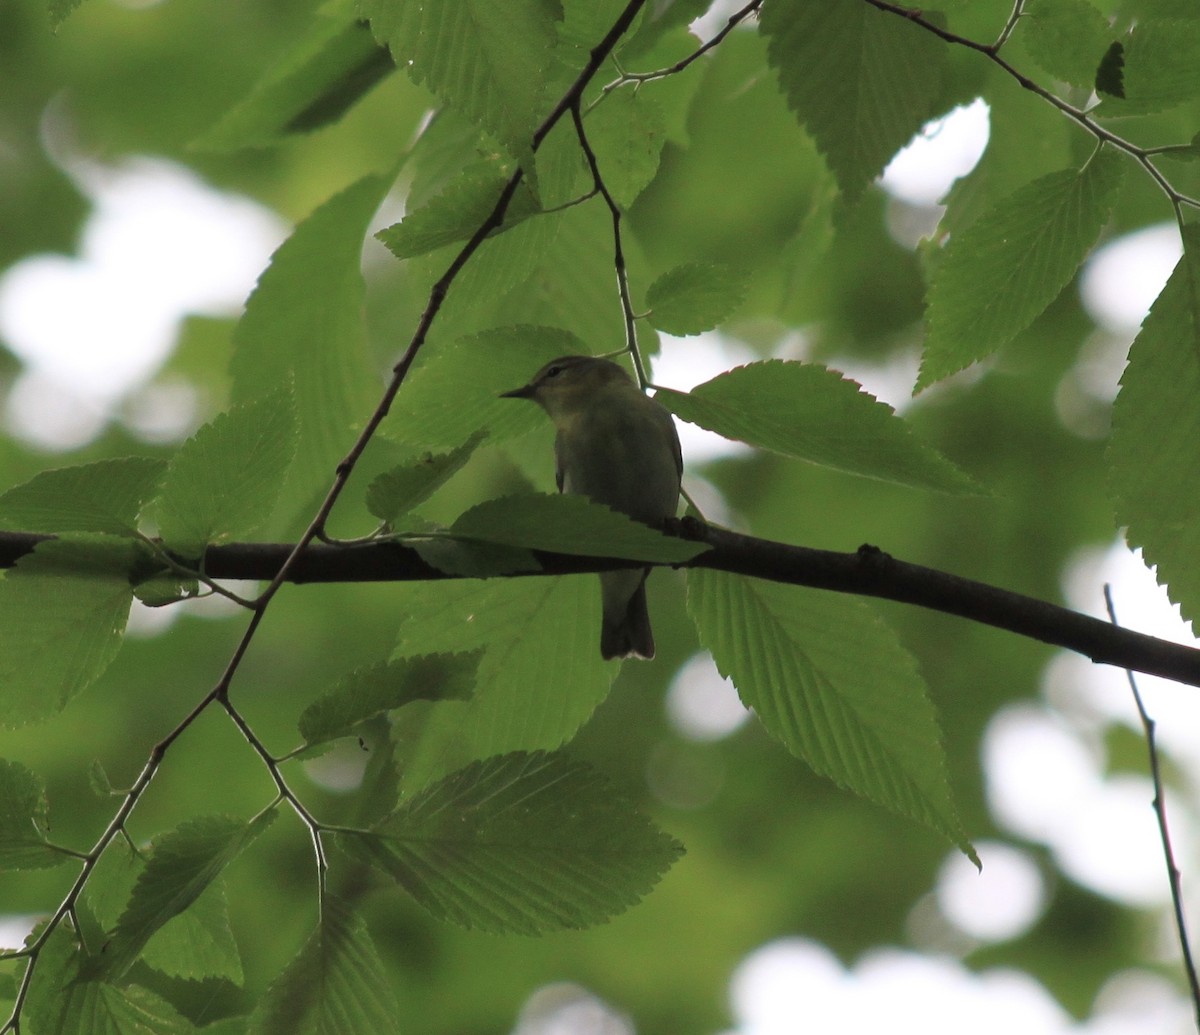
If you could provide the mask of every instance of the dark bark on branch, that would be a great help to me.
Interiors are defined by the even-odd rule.
[[[708,544],[711,549],[679,567],[703,567],[773,581],[899,601],[962,617],[1080,653],[1098,663],[1108,664],[1200,687],[1200,650],[1151,637],[1037,599],[941,571],[900,561],[875,547],[865,546],[850,554],[807,548],[758,539],[694,522],[683,523],[684,536]],[[296,583],[439,580],[453,577],[427,564],[414,549],[392,541],[347,545],[310,544],[297,557],[286,578]],[[277,574],[294,547],[290,544],[243,543],[209,547],[204,560],[204,574],[217,579],[270,580]],[[618,560],[533,551],[542,569],[521,575],[575,574],[635,566]],[[9,567],[49,536],[0,531],[0,567]],[[178,559],[194,567],[195,560]]]

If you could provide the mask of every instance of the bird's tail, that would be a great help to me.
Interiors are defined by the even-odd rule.
[[[653,659],[656,651],[647,606],[645,582],[649,569],[645,570],[640,577],[631,593],[627,590],[620,592],[617,576],[628,577],[626,573],[612,573],[601,576],[604,607],[601,634],[601,655],[605,659],[636,657],[647,660]]]

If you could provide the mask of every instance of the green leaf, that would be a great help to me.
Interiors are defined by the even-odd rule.
[[[0,584],[0,614],[6,616],[0,626],[0,724],[11,727],[42,720],[60,711],[68,701],[102,674],[119,650],[132,597],[129,575],[134,563],[134,551],[128,543],[84,537],[44,542],[17,563]]]
[[[746,278],[727,266],[705,263],[689,263],[669,270],[656,279],[647,291],[646,302],[650,310],[648,318],[655,327],[672,335],[687,335],[698,334],[717,326],[744,300],[746,288]]]
[[[641,561],[669,563],[686,561],[704,551],[706,546],[669,536],[581,496],[540,494],[524,494],[485,501],[462,514],[453,524],[451,532],[456,535],[509,545],[584,556],[618,557]]]
[[[234,333],[232,398],[235,404],[261,400],[290,383],[295,395],[297,420],[296,457],[277,505],[275,523],[284,523],[332,481],[334,470],[354,439],[354,427],[362,422],[379,400],[382,385],[368,353],[363,322],[364,285],[360,270],[363,240],[369,222],[393,182],[390,176],[368,176],[333,197],[302,222],[275,254],[247,303],[246,310]]]
[[[141,954],[139,961],[163,974],[188,980],[221,979],[240,984],[243,979],[241,960],[230,924],[223,876],[218,875],[186,910],[172,917],[150,937]],[[85,944],[101,946],[101,959],[110,951],[108,933],[117,925],[137,883],[144,875],[147,863],[124,842],[110,845],[89,877],[79,904],[80,929]]]
[[[490,162],[470,167],[422,206],[406,214],[401,221],[377,232],[375,236],[399,259],[411,258],[471,238],[492,213],[503,191],[510,172]],[[510,229],[522,220],[536,213],[536,205],[527,187],[520,185],[506,211],[503,230]]]
[[[171,977],[193,980],[221,978],[239,985],[244,979],[239,951],[231,926],[223,879],[218,875],[185,911],[172,917],[154,933],[142,952],[141,961],[150,967]]]
[[[1108,117],[1122,117],[1166,110],[1191,101],[1200,96],[1200,67],[1195,58],[1200,49],[1200,18],[1150,18],[1139,20],[1123,43],[1123,70],[1118,81],[1123,92],[1111,89],[1096,113]]]
[[[587,117],[585,128],[588,140],[597,158],[599,169],[608,189],[621,207],[628,209],[655,177],[666,136],[663,113],[650,90],[623,88],[612,92]]]
[[[486,578],[541,570],[541,566],[530,550],[477,540],[455,539],[446,534],[405,540],[426,563],[449,575],[472,578]]]
[[[1184,229],[1184,254],[1153,307],[1131,349],[1113,412],[1113,429],[1108,451],[1109,489],[1118,523],[1126,526],[1129,545],[1142,549],[1146,563],[1155,567],[1159,582],[1166,585],[1170,596],[1193,626],[1200,617],[1200,501],[1195,490],[1200,473],[1200,409],[1194,404],[1200,392],[1200,232],[1193,225]]]
[[[1013,193],[952,238],[935,271],[928,295],[928,332],[917,388],[925,387],[1000,348],[1028,326],[1059,295],[1097,239],[1115,207],[1124,169],[1119,155],[1107,147],[1094,155],[1081,170],[1066,169],[1044,176]]]
[[[907,424],[889,407],[834,371],[816,364],[772,360],[735,368],[685,393],[661,388],[654,397],[680,418],[735,440],[845,472],[920,488],[952,493],[979,493],[980,487],[936,451],[915,438]]]
[[[354,17],[351,3],[342,0],[324,5],[314,13],[307,32],[284,57],[259,80],[250,92],[192,145],[198,149],[228,151],[277,143],[293,133],[310,132],[337,120],[368,91],[396,69],[388,50],[376,43],[367,25]]]
[[[338,841],[386,872],[438,918],[470,928],[499,933],[536,934],[566,928],[583,928],[607,921],[641,899],[682,853],[682,846],[655,827],[595,769],[553,754],[519,752],[473,764],[437,783],[394,812],[370,833],[341,834]]]
[[[600,605],[598,580],[593,576],[428,583],[404,587],[396,606],[405,617],[400,629],[397,656],[482,649],[475,694],[469,702],[442,702],[429,705],[424,719],[405,708],[396,721],[416,728],[405,775],[411,787],[469,762],[514,750],[554,750],[574,736],[605,696],[620,666],[606,664],[599,656]]]
[[[394,467],[376,477],[368,487],[366,498],[367,508],[373,515],[390,524],[426,500],[464,466],[487,435],[485,430],[474,434],[458,447],[438,454],[428,452]]]
[[[290,392],[282,390],[260,400],[235,407],[204,425],[178,449],[167,470],[156,506],[161,537],[171,548],[196,557],[206,544],[234,538],[259,528],[269,517],[285,479],[296,448],[295,403]]]
[[[979,865],[957,817],[951,797],[940,729],[915,662],[877,616],[859,601],[827,592],[774,584],[720,572],[697,569],[688,572],[688,607],[704,645],[710,650],[719,671],[734,682],[744,703],[754,710],[767,730],[820,775],[880,805],[921,822],[947,836]]]
[[[44,831],[48,825],[48,805],[42,780],[33,772],[16,762],[0,760],[0,870],[44,868],[54,866],[66,860],[69,856],[56,850],[48,843]]]
[[[162,607],[196,596],[200,587],[198,579],[168,570],[154,572],[150,577],[139,580],[133,586],[134,594],[141,603],[149,607]]]
[[[125,457],[41,472],[29,481],[8,490],[0,496],[0,525],[10,530],[52,533],[76,531],[130,535],[135,534],[137,519],[143,505],[154,493],[166,466],[162,460],[143,457]]]
[[[320,922],[305,946],[267,993],[250,1024],[251,1035],[395,1035],[399,1030],[399,1008],[391,990],[393,982],[379,957],[363,920],[342,902],[327,896],[322,903]]]
[[[82,953],[67,924],[59,924],[49,937],[38,956],[37,967],[21,1017],[21,1031],[29,1030],[34,1035],[57,1033],[76,1035],[188,1035],[197,1030],[169,1004],[154,993],[136,985],[121,987],[94,978],[90,972],[94,961]]]
[[[491,444],[529,432],[546,421],[536,406],[521,400],[499,398],[500,393],[520,387],[545,363],[561,355],[587,353],[591,351],[571,332],[552,327],[518,326],[498,328],[473,335],[446,348],[436,349],[411,375],[381,429],[387,436],[414,448],[456,448],[485,427]]]
[[[250,823],[229,817],[202,817],[186,821],[170,832],[157,839],[106,948],[103,966],[105,974],[120,975],[135,961],[151,937],[170,920],[190,907],[222,871],[274,818],[274,811],[265,813]]]
[[[930,33],[900,17],[879,10],[859,0],[776,0],[764,6],[760,24],[768,39],[768,60],[777,72],[790,107],[814,139],[848,200],[855,200],[892,158],[935,113],[941,94],[941,80],[946,62],[945,45]]]
[[[1097,69],[1112,40],[1112,32],[1106,19],[1089,0],[1029,0],[1018,27],[1031,57],[1047,72],[1070,85],[1092,88]]]
[[[416,700],[468,700],[474,690],[479,658],[477,653],[433,654],[401,658],[375,664],[348,674],[332,690],[309,705],[299,717],[299,731],[309,748],[352,733],[362,722]]]
[[[501,5],[489,0],[458,0],[454,3],[427,3],[420,0],[357,0],[357,11],[368,20],[377,39],[389,46],[397,66],[404,69],[414,82],[428,87],[437,97],[467,117],[474,124],[494,134],[516,153],[527,151],[529,134],[543,113],[542,86],[552,62],[548,59],[556,43],[555,21],[561,16],[557,0],[509,0]]]

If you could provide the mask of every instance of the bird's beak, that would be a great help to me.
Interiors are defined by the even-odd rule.
[[[529,399],[533,397],[534,389],[532,383],[525,386],[499,394],[498,398],[508,398]]]

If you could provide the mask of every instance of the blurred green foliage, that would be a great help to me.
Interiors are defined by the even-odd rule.
[[[316,449],[329,470],[371,410],[351,407],[399,356],[464,227],[435,223],[434,251],[400,262],[367,237],[364,287],[319,272],[332,247],[355,259],[366,211],[401,164],[390,207],[411,187],[410,209],[462,180],[490,182],[529,158],[510,107],[497,112],[477,98],[426,123],[438,96],[465,88],[440,66],[391,75],[360,31],[320,27],[350,14],[347,4],[188,0],[144,6],[89,0],[54,30],[42,0],[0,4],[0,270],[40,253],[75,254],[90,210],[71,163],[119,164],[134,154],[169,159],[298,223],[333,198],[358,226],[305,224],[307,251],[292,241],[296,266],[318,270],[293,308],[263,295],[236,333],[227,319],[191,318],[156,378],[197,385],[201,424],[231,405],[230,351],[263,344],[259,378],[289,377],[309,396],[300,437],[336,411]],[[949,841],[819,779],[753,722],[714,743],[688,741],[667,721],[663,697],[677,670],[699,649],[679,574],[661,572],[649,584],[660,657],[651,665],[626,664],[604,698],[607,677],[587,658],[566,674],[574,725],[603,697],[568,749],[616,783],[688,851],[641,904],[601,926],[528,938],[465,931],[436,919],[352,859],[335,854],[330,890],[360,903],[405,1030],[434,1034],[508,1031],[528,995],[545,982],[574,980],[629,1013],[643,1033],[716,1030],[729,1023],[726,980],[744,953],[777,936],[802,932],[850,961],[873,945],[910,943],[909,917],[950,849]],[[769,40],[747,25],[679,74],[626,93],[623,120],[656,143],[619,166],[626,257],[635,309],[656,279],[689,262],[735,269],[745,294],[721,330],[756,358],[804,355],[832,366],[907,364],[915,374],[928,278],[938,276],[938,248],[898,242],[888,226],[911,211],[874,185],[873,148],[839,151],[837,109],[800,127],[789,107],[826,97],[831,82],[775,72],[801,23],[775,33],[797,3],[767,1]],[[753,451],[686,466],[690,478],[709,484],[733,523],[760,536],[844,551],[871,542],[905,559],[1058,601],[1062,568],[1083,549],[1113,540],[1102,437],[1064,423],[1058,399],[1084,344],[1099,333],[1071,284],[982,370],[924,393],[905,415],[918,435],[993,495],[939,495]],[[423,385],[461,385],[460,401],[485,403],[492,377],[536,369],[562,339],[604,352],[622,344],[608,212],[591,203],[563,211],[552,227],[533,217],[488,240],[455,286],[412,375],[413,408],[401,396],[330,525],[337,534],[363,535],[373,527],[364,502],[370,478],[431,448],[461,446],[481,409],[422,403]],[[68,708],[37,726],[0,730],[0,754],[45,780],[53,842],[86,852],[111,819],[121,798],[101,792],[133,784],[150,751],[218,680],[247,618],[228,605],[185,614],[163,631],[130,632],[113,665]],[[440,599],[449,612],[464,590],[435,584],[286,587],[271,607],[233,683],[232,700],[263,743],[278,756],[297,747],[296,717],[348,672],[387,657],[399,640],[415,653]],[[985,60],[904,25],[939,62],[889,126],[888,154],[928,118],[984,94],[990,109],[991,142],[977,170],[952,189],[938,234],[956,235],[1020,186],[1087,161],[1094,138]],[[1007,703],[1035,696],[1048,647],[936,615],[879,606],[922,671],[939,719],[961,826],[970,839],[1007,838],[987,809],[979,746],[988,720]],[[306,831],[288,814],[242,850],[224,882],[247,990],[139,971],[138,979],[189,1017],[215,1020],[251,1009],[313,931],[317,875]],[[1040,923],[1016,941],[985,947],[967,962],[1029,969],[1068,1009],[1083,1015],[1108,975],[1151,958],[1157,922],[1074,885],[1036,845],[1054,897]],[[202,814],[256,815],[276,792],[267,771],[226,716],[211,709],[183,733],[127,823],[136,843]],[[416,513],[444,525],[481,500],[553,484],[549,432],[518,415],[501,443],[485,441]],[[1106,16],[1111,38],[1127,31],[1136,3],[1051,4],[1049,15],[1018,24],[1004,54],[1046,87],[1080,103],[1079,53],[1057,54],[1048,38],[1077,7]],[[21,483],[42,469],[134,454],[170,459],[177,445],[142,442],[115,414],[95,441],[66,455],[47,455],[10,434],[0,440],[0,488]],[[1120,130],[1145,146],[1189,143],[1200,117],[1200,87],[1183,73],[1159,84],[1143,56],[1137,67],[1155,104]],[[326,411],[320,370],[289,371],[288,342],[259,333],[259,317],[279,332],[278,305],[301,335],[322,315],[361,359]],[[519,66],[495,87],[511,103],[545,104],[623,5],[564,1],[565,39],[528,89],[505,94]],[[390,742],[424,774],[443,774],[457,751],[455,720],[417,703],[392,725],[366,724],[363,749]],[[684,23],[705,5],[677,2],[628,49],[626,71],[650,71],[689,53]],[[340,823],[350,796],[311,774],[363,762],[355,746],[312,762],[286,761],[282,770],[319,819]],[[73,876],[63,867],[5,873],[0,914],[42,915],[56,908]],[[1172,205],[1132,166],[1100,240],[1173,218]],[[1009,0],[934,5],[936,22],[984,43],[996,38],[1012,10]],[[556,672],[537,673],[535,644],[491,708],[504,715],[516,699],[554,710]],[[587,176],[551,136],[537,159],[544,197],[569,198]],[[310,468],[271,519],[272,535],[295,535],[310,515],[322,483]],[[553,614],[589,617],[591,580],[566,580]],[[693,339],[659,341],[648,327],[642,345],[686,371]],[[1194,190],[1200,165],[1187,153],[1168,163],[1175,185]],[[622,155],[619,133],[597,121],[597,153]],[[837,0],[838,18],[888,18],[856,0]],[[328,922],[335,949],[359,935],[338,913]],[[498,620],[518,597],[489,585]],[[247,97],[268,97],[267,110],[228,116]],[[519,350],[506,328],[539,324]],[[0,374],[6,390],[22,372],[11,355]],[[353,10],[382,18],[392,6],[371,0]],[[476,115],[497,137],[480,138],[463,117]],[[1104,426],[1108,400],[1089,401]]]

